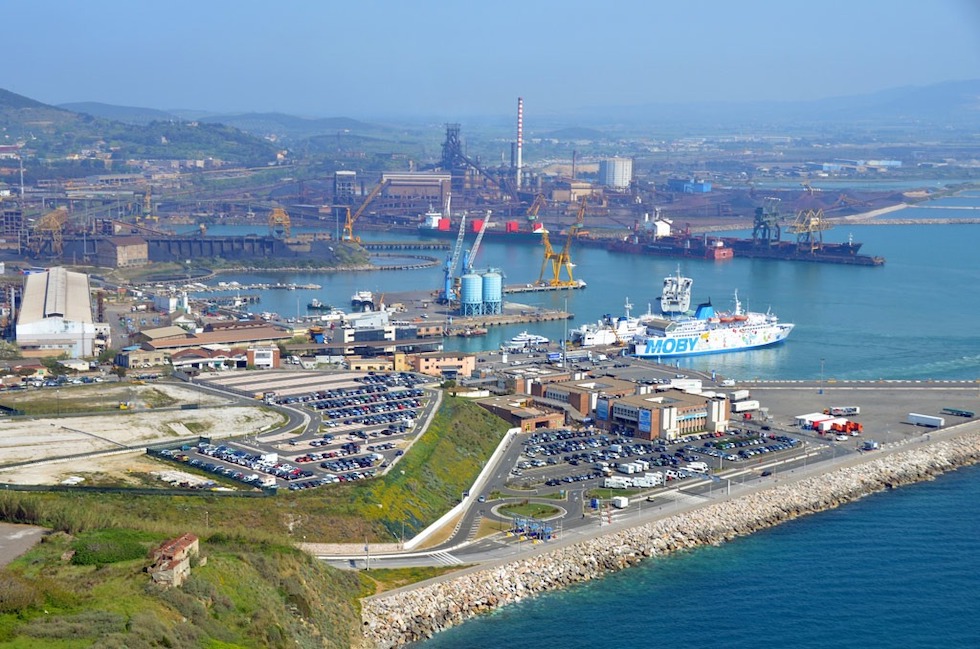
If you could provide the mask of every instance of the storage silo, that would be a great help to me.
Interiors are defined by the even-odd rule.
[[[480,275],[473,273],[468,273],[461,276],[460,301],[460,311],[461,315],[479,315],[483,313],[483,280]]]
[[[483,309],[484,314],[502,314],[502,277],[500,273],[491,271],[486,273],[482,277],[482,287]]]

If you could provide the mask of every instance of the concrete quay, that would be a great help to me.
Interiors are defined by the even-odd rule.
[[[801,516],[831,509],[879,491],[930,479],[961,466],[980,462],[980,423],[976,421],[922,436],[915,441],[894,444],[881,451],[846,457],[835,463],[821,463],[802,473],[743,491],[734,496],[697,505],[685,511],[631,528],[627,523],[613,524],[604,532],[586,540],[545,547],[523,558],[485,565],[365,599],[361,610],[365,645],[382,648],[399,647],[425,639],[466,619],[547,591],[586,581],[638,564],[643,560],[705,545],[716,545]]]

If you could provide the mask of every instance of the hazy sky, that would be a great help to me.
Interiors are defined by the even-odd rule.
[[[278,111],[311,116],[380,117],[402,115],[457,116],[511,114],[520,95],[530,110],[555,115],[574,108],[701,100],[797,100],[856,94],[887,88],[980,77],[980,0],[605,0],[402,0],[261,0],[61,0],[4,1],[4,65],[0,87],[49,103],[88,101],[166,109],[189,108],[216,111]]]

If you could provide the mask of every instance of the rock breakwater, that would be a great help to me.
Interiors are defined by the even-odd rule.
[[[648,558],[668,555],[677,551],[721,543],[801,516],[831,509],[875,492],[930,479],[955,468],[980,462],[980,434],[971,434],[877,457],[852,466],[838,468],[790,483],[779,484],[629,529],[623,529],[504,564],[474,570],[419,587],[370,598],[363,602],[362,616],[365,645],[386,649],[424,640],[439,631],[496,608],[519,601],[539,593],[594,579],[637,564]]]

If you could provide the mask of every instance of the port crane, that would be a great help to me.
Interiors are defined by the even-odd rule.
[[[822,231],[832,228],[832,224],[823,219],[823,209],[817,210],[801,210],[797,215],[795,222],[790,226],[789,231],[797,235],[797,246],[799,250],[813,252],[823,247]]]
[[[526,215],[528,221],[536,221],[538,218],[538,214],[541,208],[545,206],[547,202],[547,200],[543,194],[537,194],[527,210]]]
[[[455,294],[454,277],[455,269],[460,257],[465,233],[466,212],[461,217],[456,241],[450,257],[448,258],[444,267],[444,285],[443,290],[439,298],[439,302],[443,304],[449,304],[453,302]],[[449,202],[447,198],[447,207]]]
[[[343,228],[342,241],[360,243],[360,237],[355,237],[353,231],[353,227],[358,218],[363,214],[367,207],[381,192],[390,182],[390,180],[385,180],[381,182],[370,192],[362,203],[353,214],[348,206],[346,209],[345,223]]]
[[[580,200],[575,223],[569,227],[564,245],[560,252],[556,252],[551,244],[547,230],[542,230],[542,240],[544,248],[544,257],[537,284],[558,287],[570,287],[579,284],[574,280],[572,268],[576,265],[571,262],[570,253],[571,242],[583,225],[587,202],[587,197],[583,196]],[[545,283],[544,274],[550,262],[552,270],[552,278]],[[562,268],[567,274],[567,279],[562,279]]]
[[[487,210],[486,215],[472,247],[464,255],[463,267],[466,272],[473,272],[473,265],[476,255],[479,250],[486,231],[489,226],[492,210]]]
[[[286,239],[290,237],[291,231],[291,224],[290,217],[282,207],[276,207],[271,211],[268,221],[270,235],[277,239]]]
[[[35,223],[28,236],[28,247],[33,257],[38,257],[46,253],[53,257],[59,257],[63,251],[63,234],[68,221],[68,210],[64,207],[60,207],[45,214]]]
[[[762,207],[757,207],[755,213],[752,237],[755,242],[764,242],[768,245],[777,242],[781,239],[781,229],[780,222],[782,217],[779,212],[779,207],[780,199],[775,197],[765,197]]]

